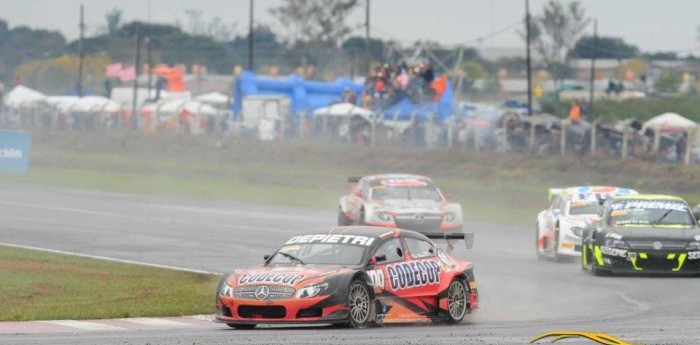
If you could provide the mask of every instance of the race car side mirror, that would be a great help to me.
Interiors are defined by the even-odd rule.
[[[700,221],[700,205],[696,205],[692,210],[692,212],[696,220]]]
[[[378,255],[373,258],[377,263],[380,262],[386,261],[387,259],[386,255]]]
[[[265,255],[264,256],[264,261],[268,261],[271,256],[272,255],[267,254]]]

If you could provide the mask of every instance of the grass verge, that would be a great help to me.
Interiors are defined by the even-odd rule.
[[[700,167],[636,160],[622,161],[591,157],[531,156],[474,152],[456,149],[371,148],[352,145],[306,142],[264,143],[248,140],[221,142],[215,138],[146,136],[120,133],[35,133],[33,139],[32,166],[28,175],[7,177],[12,180],[57,186],[135,193],[172,195],[335,210],[339,196],[346,192],[346,177],[385,172],[404,172],[424,174],[433,177],[444,191],[450,192],[456,201],[461,201],[466,220],[526,224],[533,224],[537,211],[547,207],[547,188],[591,184],[606,184],[624,186],[647,192],[681,195],[693,204],[700,203]]]
[[[25,249],[0,246],[0,321],[13,321],[67,319],[90,319],[210,314],[214,312],[213,296],[219,277],[215,276],[104,261]]]

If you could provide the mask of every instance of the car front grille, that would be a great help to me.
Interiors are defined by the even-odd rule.
[[[665,254],[647,254],[647,259],[641,259],[637,261],[637,267],[648,270],[657,270],[670,271],[675,268],[679,267],[679,263],[677,259],[669,260]]]
[[[251,285],[240,286],[233,289],[233,294],[236,299],[249,300],[284,300],[289,299],[295,294],[295,289],[291,287],[275,285],[263,284],[257,284]],[[266,297],[262,298],[256,297],[256,292],[259,288],[264,286],[268,288],[269,292]]]
[[[399,214],[395,216],[395,223],[398,228],[417,231],[434,231],[439,230],[442,223],[442,216],[434,214],[424,213],[408,213],[404,214]]]
[[[656,241],[627,241],[631,249],[639,250],[643,249],[648,250],[654,250],[654,243],[657,242],[661,243],[662,247],[660,250],[665,251],[665,250],[676,251],[685,249],[687,243],[685,242]]]
[[[286,314],[286,308],[282,306],[252,306],[242,305],[238,307],[238,315],[243,318],[253,318],[276,319],[280,319],[285,318]]]

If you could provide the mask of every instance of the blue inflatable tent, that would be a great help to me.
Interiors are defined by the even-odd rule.
[[[388,120],[392,120],[396,118],[401,121],[411,120],[412,116],[418,121],[424,122],[430,118],[431,114],[437,119],[442,122],[452,115],[453,91],[451,85],[448,80],[447,87],[439,101],[431,101],[419,104],[413,103],[409,98],[404,98],[391,106],[381,111],[383,117]]]
[[[241,110],[243,97],[253,95],[280,95],[289,97],[291,104],[291,111],[297,113],[311,113],[313,110],[331,105],[333,103],[341,101],[343,92],[345,88],[349,88],[355,91],[358,96],[362,94],[363,86],[345,78],[332,82],[307,81],[295,75],[284,78],[261,77],[256,75],[249,71],[245,71],[237,79],[234,95],[233,110],[234,116],[238,116]]]
[[[234,94],[233,111],[234,117],[239,117],[244,97],[254,95],[280,95],[289,97],[291,104],[291,111],[295,113],[305,113],[310,114],[313,110],[331,105],[336,102],[341,101],[344,88],[351,88],[358,96],[358,102],[363,91],[363,85],[353,82],[345,77],[332,82],[309,81],[295,75],[283,78],[261,77],[249,71],[244,71],[237,79]],[[452,115],[453,89],[448,81],[446,90],[439,101],[432,101],[421,104],[416,104],[405,98],[385,109],[379,111],[385,119],[392,120],[397,114],[400,121],[410,120],[415,113],[415,120],[424,121],[434,114],[440,122]]]

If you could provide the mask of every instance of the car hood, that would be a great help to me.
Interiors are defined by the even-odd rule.
[[[575,223],[582,223],[582,225],[586,226],[599,219],[600,218],[596,215],[585,214],[581,215],[568,215],[566,218]]]
[[[282,266],[271,265],[247,269],[241,269],[234,271],[234,274],[229,278],[229,282],[233,285],[242,285],[269,284],[292,286],[298,286],[302,283],[321,278],[353,271],[346,266],[334,265],[312,265],[290,266],[286,265]]]
[[[438,212],[445,203],[436,201],[424,199],[418,199],[414,200],[408,199],[391,199],[389,200],[374,201],[379,206],[381,206],[395,210],[399,212],[404,211],[433,211]]]
[[[622,227],[606,228],[606,237],[615,237],[611,234],[616,234],[620,236],[625,240],[644,239],[649,240],[654,239],[661,240],[700,241],[700,228],[694,226],[689,228],[652,227]]]

